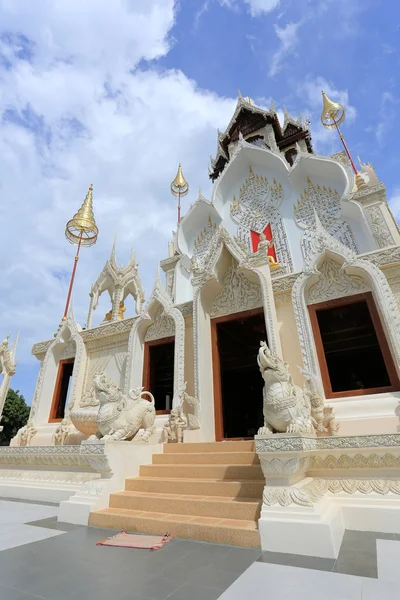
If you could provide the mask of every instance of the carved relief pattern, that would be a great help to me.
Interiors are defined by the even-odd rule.
[[[98,372],[103,372],[106,368],[110,360],[111,356],[107,350],[104,351],[93,353],[89,356],[87,368],[86,372],[86,376],[84,388],[85,391],[88,391],[93,381],[94,376]]]
[[[307,298],[307,303],[312,304],[331,299],[339,298],[350,295],[367,291],[369,288],[361,277],[347,274],[335,260],[326,260],[322,265],[319,270],[321,276],[318,282],[311,286],[308,291]]]
[[[175,335],[175,326],[174,321],[169,315],[165,314],[163,306],[157,312],[154,323],[149,327],[146,333],[145,341],[160,339],[167,337],[171,337]]]
[[[382,212],[382,210],[379,204],[375,204],[364,208],[373,233],[375,239],[379,248],[382,248],[393,245],[395,242]]]
[[[74,358],[75,356],[75,344],[74,342],[70,342],[66,347],[62,353],[60,359],[67,359]]]
[[[387,279],[396,300],[399,309],[400,311],[400,271],[399,267],[393,267],[388,269],[385,269],[384,273]]]
[[[214,243],[215,234],[218,230],[216,223],[213,224],[209,216],[208,224],[200,233],[197,238],[194,242],[193,251],[193,259],[197,264],[203,265],[205,261],[207,256],[212,248]]]
[[[352,232],[347,222],[341,218],[340,196],[337,191],[330,188],[315,186],[308,177],[308,189],[304,190],[294,208],[294,214],[295,220],[298,226],[306,230],[302,238],[302,248],[305,259],[311,251],[311,245],[316,224],[315,217],[315,211],[316,211],[323,227],[334,237],[340,241],[345,246],[357,253],[357,249]]]
[[[400,481],[396,480],[388,480],[332,479],[330,480],[318,479],[308,480],[302,485],[295,485],[291,487],[264,487],[263,501],[266,506],[278,505],[286,507],[292,504],[308,507],[312,507],[317,502],[328,492],[335,494],[340,493],[354,494],[358,492],[365,494],[378,493],[376,494],[384,495],[392,493],[400,496]]]
[[[232,218],[239,225],[237,234],[239,239],[246,244],[248,250],[252,251],[250,236],[250,229],[261,234],[267,225],[271,224],[273,239],[278,263],[285,266],[289,271],[293,271],[293,265],[283,221],[279,209],[283,199],[283,186],[274,179],[272,187],[266,177],[255,174],[250,166],[250,174],[240,189],[239,201],[234,197],[230,210]]]
[[[232,263],[227,272],[225,277],[222,291],[214,299],[211,310],[210,316],[213,317],[234,313],[262,306],[262,299],[260,286],[249,281],[243,273],[239,272],[236,263]]]
[[[216,279],[215,268],[222,251],[225,246],[231,255],[238,263],[238,268],[244,268],[256,274],[260,282],[261,294],[268,339],[270,347],[274,351],[280,352],[280,341],[274,318],[275,310],[270,273],[257,263],[257,254],[250,253],[244,244],[230,234],[224,227],[215,234],[213,246],[203,266],[193,266],[193,273],[192,284],[194,288],[193,293],[193,330],[195,381],[195,395],[201,401],[199,386],[199,360],[198,351],[199,329],[198,309],[199,295],[202,288],[209,280]]]

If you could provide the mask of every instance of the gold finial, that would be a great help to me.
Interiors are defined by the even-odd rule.
[[[171,184],[171,190],[172,194],[176,196],[180,195],[181,197],[187,195],[189,188],[188,184],[183,175],[182,170],[180,162],[179,164],[177,174],[175,178]]]
[[[321,121],[324,127],[328,129],[332,129],[340,125],[344,121],[345,117],[345,112],[344,107],[340,103],[334,102],[328,98],[322,90],[323,104],[323,109],[321,115]]]
[[[93,211],[93,184],[91,184],[85,199],[81,207],[71,220],[67,222],[65,233],[67,239],[74,245],[80,244],[87,247],[94,245],[97,241],[98,231]]]

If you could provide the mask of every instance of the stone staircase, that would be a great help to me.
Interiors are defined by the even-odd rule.
[[[91,512],[89,525],[106,528],[155,534],[169,533],[174,537],[247,547],[260,547],[260,539],[257,524],[261,507],[264,478],[252,441],[233,442],[165,444],[163,454],[153,454],[153,464],[141,466],[139,477],[126,479],[125,491],[110,494],[110,508]]]

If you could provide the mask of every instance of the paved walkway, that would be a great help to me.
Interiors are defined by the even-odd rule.
[[[234,600],[241,600],[255,597],[276,600],[285,600],[295,596],[297,600],[314,600],[323,596],[324,600],[380,600],[397,597],[400,584],[400,535],[346,531],[338,559],[334,560],[275,553],[174,539],[157,552],[96,546],[96,542],[115,533],[111,531],[56,523],[57,507],[30,503],[0,501],[0,600],[110,600]]]

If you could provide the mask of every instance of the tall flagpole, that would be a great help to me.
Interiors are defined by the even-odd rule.
[[[84,201],[81,207],[71,220],[66,225],[65,235],[69,242],[77,246],[77,251],[75,257],[64,313],[62,320],[65,321],[67,317],[75,276],[79,257],[79,253],[82,246],[89,247],[96,243],[98,235],[98,229],[95,220],[93,210],[93,185],[91,185]]]

